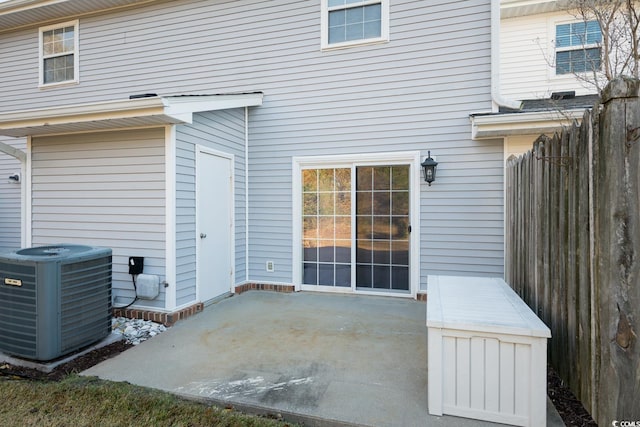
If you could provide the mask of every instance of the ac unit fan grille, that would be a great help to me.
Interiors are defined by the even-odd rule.
[[[76,349],[97,336],[103,336],[111,331],[111,271],[112,257],[107,257],[100,258],[71,264],[66,264],[61,267],[61,350],[64,352]],[[96,316],[96,313],[105,313],[107,316]]]

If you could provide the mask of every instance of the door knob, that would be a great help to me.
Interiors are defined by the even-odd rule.
[[[200,238],[202,239],[207,237],[208,236],[204,233],[200,233]]]

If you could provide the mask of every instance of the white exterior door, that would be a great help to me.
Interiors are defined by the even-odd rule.
[[[200,148],[197,154],[197,180],[196,184],[197,210],[197,227],[196,231],[197,247],[197,278],[198,300],[205,302],[231,291],[233,273],[232,220],[233,207],[232,176],[233,157]]]

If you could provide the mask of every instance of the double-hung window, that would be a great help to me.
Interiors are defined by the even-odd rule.
[[[78,83],[78,20],[64,23],[40,28],[39,35],[40,65],[39,63],[40,86],[44,86],[68,83]]]
[[[586,21],[584,22],[579,22],[556,25],[555,46],[555,61],[556,75],[591,72],[600,70],[601,62],[601,49],[602,35],[600,27],[597,21]]]
[[[322,0],[322,48],[344,47],[358,44],[388,41],[389,11],[388,0]]]

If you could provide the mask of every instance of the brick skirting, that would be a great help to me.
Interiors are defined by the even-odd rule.
[[[279,292],[290,293],[295,292],[295,286],[291,285],[267,284],[251,283],[236,286],[235,291],[238,295],[251,290],[262,290]],[[419,293],[415,296],[417,301],[426,302],[427,300],[427,293]]]
[[[164,324],[166,326],[171,326],[179,320],[185,319],[204,310],[204,303],[197,303],[193,305],[171,313],[159,312],[130,308],[125,309],[115,308],[112,311],[114,317],[123,317],[137,319],[149,320],[155,322]]]
[[[292,285],[263,284],[259,283],[247,283],[249,284],[240,285],[235,288],[235,293],[240,294],[250,290],[262,290],[273,291],[278,292],[291,293],[295,291],[295,287]]]

